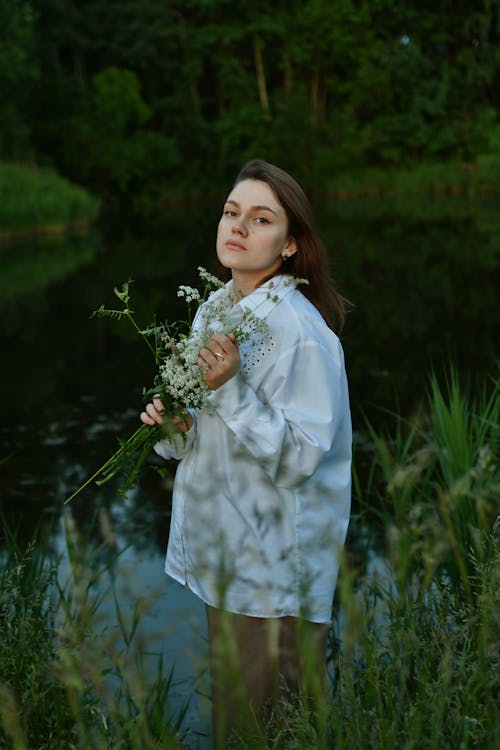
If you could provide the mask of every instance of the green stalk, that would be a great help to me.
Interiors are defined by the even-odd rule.
[[[100,475],[105,472],[107,468],[123,454],[138,437],[144,435],[149,428],[148,425],[142,424],[124,444],[89,478],[69,497],[64,501],[64,505],[66,505]],[[116,470],[106,478],[106,481],[116,474]],[[142,439],[138,442],[138,446],[143,444],[144,440]]]
[[[127,307],[124,311],[129,321],[131,322],[137,333],[139,333],[143,339],[150,350],[154,357],[156,363],[157,357],[157,353],[147,338],[137,324],[132,314],[132,311]]]

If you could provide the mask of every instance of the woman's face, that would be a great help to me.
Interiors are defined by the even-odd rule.
[[[288,235],[288,221],[285,211],[267,183],[259,180],[247,179],[237,184],[227,198],[218,227],[217,240],[217,255],[222,265],[230,269],[239,289],[246,295],[280,268],[285,253],[291,256],[296,250],[295,240]]]

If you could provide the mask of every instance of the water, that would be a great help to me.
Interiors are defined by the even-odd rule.
[[[113,305],[113,287],[133,277],[133,306],[144,325],[157,318],[180,319],[185,309],[176,296],[177,285],[195,283],[198,264],[211,268],[218,206],[207,209],[189,208],[169,214],[156,223],[61,239],[0,246],[0,334],[3,352],[0,434],[0,486],[3,515],[24,544],[37,532],[44,535],[55,554],[64,552],[61,518],[62,501],[117,448],[117,437],[127,437],[138,425],[142,387],[151,384],[155,367],[146,348],[123,323],[89,318],[95,308]],[[432,367],[443,378],[452,359],[464,380],[476,387],[497,371],[499,320],[498,292],[500,244],[500,216],[494,205],[449,200],[427,204],[388,205],[380,203],[320,205],[316,215],[342,290],[352,305],[343,339],[350,384],[356,441],[362,448],[365,413],[383,430],[391,425],[391,410],[410,416],[422,401]],[[124,502],[113,485],[89,489],[70,505],[77,530],[91,544],[101,540],[94,521],[98,511],[106,510],[119,547],[128,547],[113,569],[113,583],[125,605],[131,607],[141,593],[153,596],[153,602],[145,614],[143,628],[156,634],[169,663],[175,658],[179,706],[186,696],[194,695],[189,723],[202,733],[207,727],[206,705],[200,694],[206,690],[206,636],[203,605],[162,573],[168,531],[170,494],[174,465],[165,480],[149,469]],[[110,605],[103,613],[113,622],[113,609]]]

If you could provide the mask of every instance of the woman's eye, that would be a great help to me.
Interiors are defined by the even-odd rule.
[[[224,212],[224,215],[232,217],[236,215],[236,213],[234,210],[230,209],[226,209]]]
[[[257,217],[256,221],[259,223],[264,224],[270,223],[269,222],[269,220],[267,218],[263,217]]]

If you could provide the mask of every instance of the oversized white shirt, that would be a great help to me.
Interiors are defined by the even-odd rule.
[[[240,372],[208,396],[214,411],[197,415],[194,424],[185,437],[159,441],[154,450],[163,457],[180,459],[174,485],[172,515],[165,570],[171,577],[186,585],[207,604],[245,615],[261,617],[300,616],[315,622],[329,622],[338,569],[338,561],[348,528],[351,494],[351,425],[348,390],[341,342],[307,298],[284,276],[277,276],[236,303],[230,313],[236,325],[246,307],[267,321],[269,336],[257,345],[240,345],[241,365]],[[203,317],[203,304],[192,327]]]

